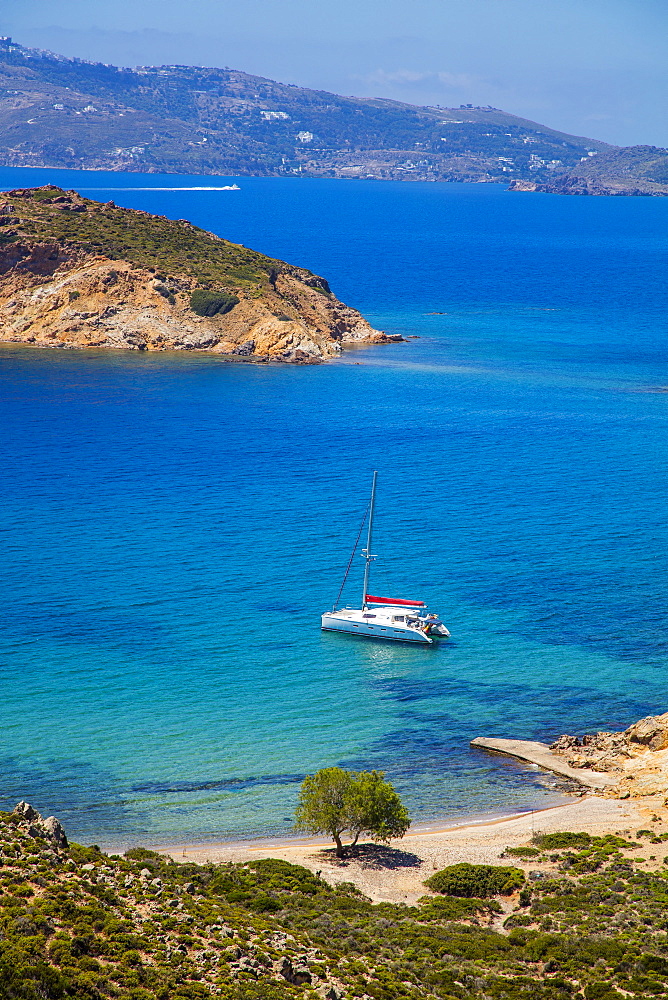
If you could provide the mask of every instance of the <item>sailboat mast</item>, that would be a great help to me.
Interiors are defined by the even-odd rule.
[[[365,564],[362,606],[364,611],[367,606],[367,599],[368,587],[370,564],[374,557],[371,553],[373,522],[374,513],[377,471],[374,471],[373,476],[371,496],[370,503],[366,549],[362,550],[365,557]]]

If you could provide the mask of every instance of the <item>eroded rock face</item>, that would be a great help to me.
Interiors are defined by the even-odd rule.
[[[308,965],[305,959],[293,959],[287,955],[277,961],[277,971],[290,983],[294,985],[299,985],[310,984],[312,981],[312,975]]]
[[[14,813],[20,816],[29,822],[37,821],[41,823],[42,817],[28,802],[21,800],[14,809]]]
[[[645,746],[650,750],[657,751],[668,748],[668,712],[659,716],[647,717],[634,724],[625,731],[624,735],[630,743]]]
[[[98,256],[60,259],[49,246],[23,256],[20,248],[12,247],[10,260],[0,254],[0,340],[55,347],[128,349],[133,350],[205,350],[225,354],[266,356],[276,360],[316,360],[337,355],[343,343],[371,341],[378,335],[355,310],[287,275],[279,276],[280,292],[270,289],[262,300],[245,297],[227,314],[210,317],[197,316],[189,306],[190,282],[172,283],[166,295],[151,273],[127,263]],[[285,298],[289,297],[290,317],[285,310]]]
[[[605,794],[623,798],[661,797],[661,805],[668,804],[668,712],[658,716],[650,716],[638,721],[622,732],[602,732],[580,736],[563,735],[551,745],[550,749],[561,757],[572,767],[611,773],[619,777],[617,785],[611,787]]]
[[[358,312],[334,297],[325,279],[306,270],[263,255],[182,221],[84,199],[78,193],[48,185],[33,189],[18,189],[7,194],[12,200],[0,203],[0,341],[69,348],[107,348],[137,350],[205,350],[243,360],[271,360],[310,363],[337,355],[346,343],[382,343],[396,339],[373,329]]]
[[[14,815],[19,816],[24,823],[29,835],[35,838],[49,840],[58,847],[66,848],[68,844],[64,829],[58,820],[53,816],[43,819],[40,813],[25,801],[20,801],[14,809]]]

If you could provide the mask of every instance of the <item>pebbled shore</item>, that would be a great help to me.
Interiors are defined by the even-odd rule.
[[[638,827],[651,829],[656,838],[668,830],[668,713],[639,720],[622,733],[600,733],[582,736],[562,736],[551,746],[538,742],[486,737],[473,738],[470,745],[483,751],[506,754],[577,782],[579,799],[561,806],[512,817],[432,830],[413,829],[400,841],[395,841],[390,849],[375,845],[362,845],[354,858],[338,861],[326,840],[259,844],[217,844],[176,848],[163,846],[155,848],[176,860],[188,860],[200,863],[228,861],[242,862],[263,857],[281,858],[319,872],[329,883],[352,882],[374,901],[415,903],[424,893],[423,882],[430,872],[458,862],[498,864],[506,848],[524,845],[536,834],[564,831],[582,831],[599,836],[613,833],[629,837]],[[638,857],[654,865],[657,851],[650,844],[638,846]],[[599,794],[582,794],[585,788]]]

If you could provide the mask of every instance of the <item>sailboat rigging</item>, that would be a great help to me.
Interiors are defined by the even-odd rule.
[[[374,470],[370,502],[355,543],[337,599],[332,610],[322,615],[322,629],[396,641],[430,644],[436,639],[449,637],[449,631],[436,615],[430,614],[424,602],[375,596],[368,593],[371,562],[378,558],[371,552],[372,544],[377,475]],[[336,610],[346,581],[367,515],[368,519],[366,546],[361,553],[365,560],[361,608],[345,608]]]

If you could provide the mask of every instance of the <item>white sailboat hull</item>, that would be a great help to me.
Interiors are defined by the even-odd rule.
[[[424,602],[375,596],[369,594],[369,576],[370,564],[377,557],[371,553],[372,535],[377,475],[374,470],[370,502],[368,509],[367,547],[361,551],[365,561],[362,607],[336,609],[344,587],[363,527],[363,521],[333,610],[323,613],[321,620],[323,630],[362,635],[378,639],[426,645],[432,645],[435,638],[449,638],[450,632],[435,614],[429,614]]]
[[[322,614],[322,629],[327,630],[374,637],[381,639],[422,644],[433,644],[433,639],[426,634],[423,629],[393,622],[388,618],[376,616],[374,621],[362,617],[362,612],[346,609],[341,611]]]

